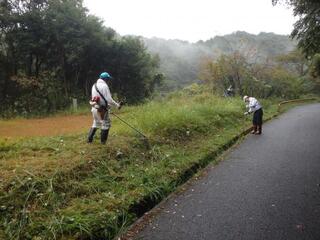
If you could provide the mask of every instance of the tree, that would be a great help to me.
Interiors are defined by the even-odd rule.
[[[158,73],[157,69],[159,65],[159,58],[153,56],[148,53],[146,48],[140,38],[134,37],[129,36],[127,37],[123,37],[114,47],[116,54],[113,62],[114,68],[113,74],[116,80],[114,81],[113,86],[120,97],[124,97],[128,101],[132,103],[138,102],[151,95],[151,93],[154,88],[155,83],[158,79],[156,77]]]
[[[320,92],[320,54],[317,54],[313,57],[312,62],[310,68],[310,75],[315,85],[315,89],[319,94]]]
[[[320,0],[286,0],[285,3],[293,7],[294,16],[298,16],[299,17],[298,21],[294,24],[294,28],[291,34],[291,38],[297,38],[299,42],[298,41],[298,46],[303,49],[304,53],[308,56],[312,56],[320,52]],[[280,2],[284,2],[284,0],[272,0],[274,6]]]
[[[309,63],[309,60],[306,58],[305,57],[300,49],[294,49],[296,50],[289,52],[288,54],[278,55],[280,56],[276,57],[276,61],[280,63],[284,67],[288,69],[289,70],[291,70],[297,74],[301,77],[305,75],[307,71]]]
[[[235,86],[236,93],[242,96],[245,95],[251,95],[264,98],[272,96],[280,97],[286,99],[296,98],[310,90],[310,81],[306,78],[302,78],[293,72],[281,66],[261,64],[253,63],[255,64],[248,64],[242,56],[238,54],[231,54],[233,55],[222,56],[216,61],[209,60],[204,64],[200,74],[200,78],[215,91],[220,93],[226,89],[230,85]]]
[[[68,106],[70,101],[70,97],[76,97],[80,100],[87,100],[91,92],[91,87],[102,71],[109,71],[116,79],[114,83],[114,91],[120,96],[126,96],[129,103],[139,102],[150,95],[154,89],[155,84],[160,81],[162,77],[156,75],[159,63],[159,59],[150,55],[141,40],[135,37],[119,37],[113,29],[105,27],[103,22],[98,18],[88,14],[82,0],[1,0],[0,5],[0,104],[0,108],[6,106],[5,110],[19,108],[19,112],[52,111]],[[29,99],[30,104],[24,100]]]
[[[212,60],[208,60],[203,63],[201,67],[201,72],[200,70],[199,78],[205,83],[209,84],[214,91],[222,92],[231,85],[235,88],[236,92],[242,95],[244,90],[243,85],[245,80],[247,76],[248,71],[247,66],[248,64],[243,56],[237,52],[229,55],[222,55],[216,62],[212,62]]]

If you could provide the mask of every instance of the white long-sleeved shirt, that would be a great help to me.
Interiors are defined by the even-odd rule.
[[[262,108],[262,107],[258,100],[253,97],[249,97],[249,104],[245,107],[249,108],[248,112],[251,113],[256,111]]]
[[[105,106],[106,106],[106,104],[104,100],[97,91],[95,85],[96,85],[98,89],[103,96],[107,101],[109,106],[112,105],[119,107],[119,104],[113,99],[111,95],[110,90],[107,84],[104,80],[100,79],[98,79],[96,83],[96,84],[93,85],[92,90],[92,99],[95,97],[99,97],[100,99],[100,105]]]

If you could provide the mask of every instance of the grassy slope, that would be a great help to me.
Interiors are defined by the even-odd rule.
[[[136,134],[114,118],[111,136],[107,146],[101,146],[97,141],[91,145],[85,144],[85,133],[67,136],[11,141],[0,140],[0,167],[1,171],[0,190],[0,239],[75,239],[80,237],[98,239],[110,239],[132,222],[150,202],[156,203],[182,183],[190,173],[190,168],[196,165],[205,165],[214,158],[209,154],[217,150],[250,125],[250,119],[243,117],[244,105],[242,100],[219,98],[204,93],[193,96],[185,94],[169,98],[165,101],[150,102],[142,106],[125,108],[120,116],[139,128],[150,138],[150,150],[146,147]],[[276,105],[269,101],[263,101],[266,118],[276,113]]]

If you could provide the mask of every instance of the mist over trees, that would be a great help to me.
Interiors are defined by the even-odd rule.
[[[320,91],[320,74],[319,76],[320,69],[319,65],[320,43],[320,2],[316,0],[271,0],[274,5],[280,4],[284,4],[288,5],[292,7],[294,16],[298,17],[298,20],[294,23],[294,28],[291,33],[291,38],[297,40],[299,49],[309,61],[308,72],[311,79],[314,85],[314,90],[319,93]],[[304,73],[305,67],[300,65],[300,75]],[[295,53],[293,56],[288,56],[294,61],[298,60]]]
[[[307,61],[299,51],[295,51],[284,55],[279,56],[274,62],[268,63],[249,63],[244,56],[237,52],[233,54],[225,55],[220,56],[216,61],[208,61],[204,63],[201,69],[199,77],[215,94],[219,93],[223,93],[228,86],[233,86],[235,93],[241,96],[247,95],[251,95],[262,98],[275,97],[286,99],[293,99],[305,94],[316,92],[316,83],[310,76],[307,70],[311,61]]]
[[[154,54],[158,54],[161,60],[160,67],[161,71],[166,75],[167,80],[166,84],[168,89],[174,89],[199,81],[198,77],[201,66],[208,60],[215,60],[224,55],[231,55],[235,53],[240,53],[248,63],[265,63],[274,61],[276,56],[288,53],[296,48],[296,42],[292,40],[287,36],[274,34],[275,33],[261,33],[257,35],[239,31],[225,36],[218,36],[206,41],[199,41],[196,43],[191,43],[179,40],[166,40],[158,38],[144,39],[144,41],[150,52]]]
[[[307,56],[313,56],[320,52],[320,1],[316,0],[271,0],[274,5],[281,3],[283,3],[293,7],[293,15],[299,18],[294,25],[294,28],[291,34],[291,38],[296,38],[298,41],[298,45],[303,51]]]
[[[50,112],[69,106],[71,97],[88,101],[92,85],[102,71],[108,71],[115,79],[112,83],[113,92],[117,94],[119,98],[125,97],[129,103],[139,102],[150,95],[159,79],[159,74],[157,70],[159,63],[159,59],[150,55],[147,51],[142,41],[136,37],[121,37],[112,29],[105,27],[100,19],[88,14],[87,9],[83,7],[83,0],[1,0],[0,5],[0,36],[1,40],[0,49],[0,112],[16,112],[23,115],[32,112]]]

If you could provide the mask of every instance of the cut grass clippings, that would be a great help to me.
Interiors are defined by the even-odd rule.
[[[12,141],[0,140],[0,165],[1,171],[0,190],[0,236],[4,239],[112,239],[146,211],[155,205],[198,170],[214,160],[217,155],[236,140],[239,133],[247,129],[250,124],[250,118],[243,117],[244,105],[240,99],[230,98],[220,98],[205,93],[194,96],[178,96],[164,101],[150,102],[141,106],[127,108],[121,116],[149,137],[151,148],[147,148],[133,131],[114,119],[111,135],[107,146],[100,145],[96,137],[94,145],[85,144],[85,134],[54,137],[47,137]],[[263,101],[265,117],[273,116],[278,109],[274,101]]]

